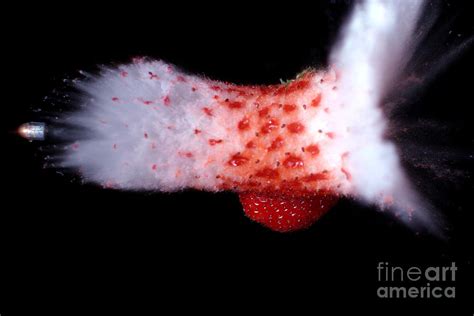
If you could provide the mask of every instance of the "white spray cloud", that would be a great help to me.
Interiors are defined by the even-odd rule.
[[[331,61],[341,73],[338,100],[341,104],[337,109],[341,112],[336,116],[344,128],[346,137],[334,145],[346,147],[350,153],[347,162],[352,173],[355,196],[370,203],[393,204],[394,209],[407,211],[410,216],[414,209],[423,221],[427,220],[421,203],[402,170],[396,146],[383,137],[387,126],[381,107],[382,98],[394,87],[398,78],[411,56],[413,44],[414,33],[425,3],[421,0],[369,0],[356,4],[348,22],[344,27],[339,41],[332,51]]]

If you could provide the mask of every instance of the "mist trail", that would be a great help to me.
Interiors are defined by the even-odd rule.
[[[393,209],[415,211],[424,221],[428,221],[428,214],[423,214],[426,208],[414,192],[401,167],[398,152],[393,143],[383,137],[388,126],[382,112],[381,105],[384,96],[392,91],[398,85],[397,80],[410,60],[416,44],[414,33],[424,6],[424,1],[393,1],[373,0],[356,4],[338,42],[333,49],[331,55],[331,62],[339,69],[341,76],[338,99],[342,102],[338,119],[346,121],[344,125],[350,131],[350,137],[336,145],[349,147],[351,152],[348,162],[353,173],[353,182],[358,197],[368,202],[378,201],[381,196],[393,203]]]

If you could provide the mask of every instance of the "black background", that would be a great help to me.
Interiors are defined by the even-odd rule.
[[[394,119],[391,135],[401,148],[407,139],[416,139],[419,145],[433,150],[427,158],[439,171],[418,170],[411,162],[419,154],[402,151],[408,157],[404,161],[415,182],[444,217],[445,238],[414,231],[387,215],[349,200],[343,200],[309,230],[291,234],[280,234],[269,231],[245,218],[236,195],[229,193],[184,192],[175,194],[119,192],[82,184],[71,176],[58,174],[54,169],[44,168],[42,145],[21,140],[14,132],[18,125],[70,105],[57,97],[66,89],[62,79],[75,77],[78,70],[96,71],[95,65],[126,62],[135,56],[162,58],[190,72],[237,83],[272,83],[291,78],[306,67],[325,65],[329,48],[351,5],[349,1],[319,2],[312,10],[310,17],[300,16],[294,22],[278,16],[248,8],[231,17],[229,9],[198,14],[193,8],[169,9],[158,6],[133,6],[134,10],[112,11],[107,7],[95,16],[96,8],[88,7],[84,12],[73,7],[51,12],[48,8],[19,15],[14,26],[3,25],[7,40],[4,79],[3,127],[5,131],[3,208],[0,212],[2,281],[1,316],[21,314],[28,310],[40,313],[98,312],[98,307],[87,307],[97,301],[106,314],[114,308],[149,306],[158,312],[168,306],[176,311],[184,309],[256,312],[287,309],[292,313],[307,307],[308,314],[318,314],[327,303],[333,311],[343,308],[366,311],[374,309],[382,313],[418,308],[425,311],[447,308],[452,315],[473,315],[472,182],[473,133],[471,108],[472,104],[473,49],[468,47],[411,99]],[[383,300],[376,297],[378,261],[408,266],[450,264],[453,260],[458,264],[457,298],[453,300]],[[439,29],[446,25],[453,30],[452,36],[438,40],[437,52],[444,52],[473,36],[472,7],[467,2],[441,2]],[[421,126],[401,135],[397,128],[424,119],[437,122],[438,128]],[[449,153],[447,165],[438,162]],[[462,171],[453,176],[447,169]],[[436,64],[430,53],[425,56]]]

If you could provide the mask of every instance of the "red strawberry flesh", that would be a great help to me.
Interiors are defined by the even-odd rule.
[[[275,191],[277,192],[245,192],[239,194],[240,200],[243,206],[245,214],[252,220],[259,223],[272,230],[279,232],[291,232],[305,229],[311,226],[335,204],[337,199],[334,195],[326,193],[314,193],[302,195],[292,195]]]

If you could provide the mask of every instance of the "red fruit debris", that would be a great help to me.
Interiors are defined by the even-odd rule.
[[[263,109],[258,112],[260,118],[261,116],[262,118],[267,116],[269,113],[269,109],[270,111],[269,107],[267,107]]]
[[[284,145],[284,141],[281,137],[277,137],[272,143],[270,147],[268,149],[269,151],[273,151],[283,147]]]
[[[303,127],[305,126],[298,122],[293,122],[295,123],[288,124],[287,129],[288,127],[289,132],[294,134],[298,134],[303,132],[305,128]]]
[[[249,141],[246,145],[246,148],[253,149],[255,149],[257,147],[255,143],[253,141]]]
[[[221,139],[209,139],[209,141],[208,141],[211,146],[214,146],[223,142],[223,140]]]
[[[329,177],[327,172],[321,172],[323,173],[311,174],[303,178],[303,181],[308,182],[317,182],[323,180],[327,180]]]
[[[206,107],[203,108],[204,113],[208,116],[213,116],[213,113],[211,109]]]
[[[245,118],[241,120],[238,124],[239,131],[240,130],[248,130],[250,126],[250,122],[248,118]]]
[[[272,230],[279,232],[290,232],[305,229],[309,227],[314,223],[334,205],[337,199],[332,195],[321,193],[317,193],[314,195],[287,195],[281,192],[247,192],[239,194],[240,200],[243,206],[245,214],[252,220],[261,224]]]
[[[352,179],[352,177],[351,173],[344,168],[341,168],[341,172],[343,172],[347,179],[350,180]]]
[[[154,103],[153,101],[147,100],[141,100],[143,104],[148,105],[150,105]]]
[[[178,152],[178,154],[182,157],[189,158],[193,158],[194,156],[192,152]]]
[[[279,123],[278,120],[274,119],[270,119],[262,126],[261,131],[262,133],[267,134],[276,129],[279,127]]]
[[[234,101],[232,102],[228,102],[228,104],[229,108],[234,109],[239,109],[243,107],[243,103],[238,101]]]
[[[296,106],[293,104],[285,104],[283,107],[284,111],[289,113],[290,112],[294,112],[292,111],[296,110]]]
[[[255,174],[257,177],[271,179],[275,179],[279,177],[279,173],[277,170],[269,168],[265,168],[261,170],[260,170]]]
[[[310,87],[310,81],[308,80],[304,80],[304,79],[302,80],[296,80],[290,83],[287,88],[286,91],[287,94],[290,94],[295,92],[304,90]]]
[[[171,103],[170,97],[169,96],[165,96],[167,97],[164,97],[163,101],[166,106],[169,106]]]
[[[283,165],[287,168],[300,168],[304,166],[304,163],[302,159],[298,157],[293,156],[289,156],[283,163]]]
[[[305,148],[305,152],[309,153],[310,155],[315,156],[319,155],[320,151],[319,146],[315,145],[310,145]]]
[[[149,74],[149,79],[150,79],[154,80],[152,79],[158,80],[159,78],[157,77],[159,76],[154,73],[150,71],[148,74]]]
[[[311,106],[315,107],[319,106],[320,102],[321,102],[322,96],[321,94],[317,94],[319,95],[313,99],[311,103]]]
[[[246,164],[249,160],[247,157],[243,156],[239,153],[238,153],[234,155],[233,155],[229,161],[228,160],[228,164],[234,167],[237,167]]]

